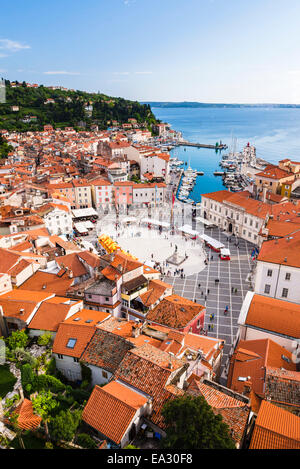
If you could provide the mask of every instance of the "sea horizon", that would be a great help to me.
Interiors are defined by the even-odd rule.
[[[189,147],[177,147],[171,151],[171,156],[190,164],[193,169],[204,172],[204,176],[198,176],[196,184],[190,196],[197,202],[201,200],[201,194],[225,189],[221,176],[214,176],[213,172],[221,169],[219,163],[223,155],[232,150],[241,151],[248,142],[256,147],[257,157],[274,164],[285,158],[300,161],[299,133],[300,129],[300,108],[257,107],[239,108],[209,107],[196,108],[170,107],[151,107],[155,117],[170,124],[172,129],[181,132],[184,139],[193,142],[209,144],[214,144],[221,141],[229,147],[222,152],[209,149]]]

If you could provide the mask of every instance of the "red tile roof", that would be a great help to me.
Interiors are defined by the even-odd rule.
[[[56,258],[57,265],[58,264],[61,268],[66,267],[72,272],[74,277],[79,277],[87,274],[87,271],[82,262],[80,261],[77,253],[72,253],[67,255]]]
[[[278,239],[274,240],[264,241],[260,250],[257,260],[272,263],[290,266],[300,268],[300,230],[288,236]]]
[[[300,305],[286,301],[267,297],[262,295],[254,294],[245,320],[245,324],[251,326],[291,337],[298,338],[300,337]]]
[[[38,428],[39,427],[42,420],[39,416],[34,414],[33,410],[33,406],[31,401],[27,399],[24,399],[22,403],[17,406],[14,412],[17,416],[18,414],[17,421],[18,427],[24,430],[34,430]]]
[[[147,320],[155,322],[175,329],[179,329],[184,328],[194,319],[202,312],[204,313],[205,307],[192,301],[179,296],[180,295],[171,295],[166,297],[151,311],[147,315]]]
[[[2,306],[4,315],[6,317],[12,317],[17,318],[23,321],[27,321],[32,313],[33,313],[39,302],[43,301],[48,298],[53,294],[49,293],[45,293],[37,291],[13,290],[0,296],[0,305]]]
[[[80,358],[90,341],[94,334],[96,329],[93,325],[88,327],[81,325],[75,325],[67,323],[61,323],[56,334],[52,349],[53,353],[65,355]],[[67,345],[70,339],[74,339],[76,340],[75,344],[73,348],[68,347]]]
[[[32,329],[46,331],[55,332],[57,331],[60,323],[64,321],[69,312],[72,305],[63,303],[70,300],[67,298],[63,298],[58,302],[44,301],[41,305],[30,322],[27,328]]]
[[[232,433],[232,437],[236,443],[240,444],[243,438],[247,425],[250,412],[250,406],[244,401],[230,395],[217,389],[212,385],[207,384],[207,381],[204,383],[194,379],[190,384],[188,388],[188,394],[195,396],[202,395],[206,401],[212,408],[213,412],[217,415],[221,415],[224,421],[229,427]]]
[[[167,356],[169,356],[168,352],[162,352],[149,345],[144,346],[131,350],[127,353],[117,369],[115,373],[115,379],[119,379],[135,387],[153,398],[151,418],[149,417],[152,422],[163,428],[164,424],[163,418],[161,414],[162,407],[167,400],[176,397],[176,393],[167,388],[171,373],[173,373],[174,369],[178,369],[176,363],[176,359],[172,359],[172,363],[175,368],[168,368],[164,366],[167,364]]]
[[[258,415],[255,424],[249,449],[300,449],[300,417],[299,417],[272,404],[266,401],[262,401]]]
[[[273,341],[268,339],[259,339],[257,340],[240,340],[231,358],[227,384],[231,388],[236,391],[242,393],[244,390],[244,385],[249,383],[254,392],[263,398],[265,390],[265,375],[266,367],[283,368],[287,370],[296,371],[296,365],[292,359],[292,355],[290,352]],[[283,357],[287,357],[286,361]]]
[[[98,431],[107,438],[119,445],[123,437],[131,423],[138,409],[147,403],[147,399],[136,392],[117,382],[112,382],[100,388],[96,385],[83,411],[82,417],[83,421]]]
[[[74,314],[64,321],[64,323],[81,325],[85,325],[87,326],[91,325],[95,326],[107,320],[111,315],[110,313],[94,310],[87,309],[83,308],[83,309],[79,311],[80,312]]]
[[[272,165],[268,165],[264,170],[255,174],[256,179],[257,178],[263,178],[279,180],[284,179],[288,177],[292,177],[295,175],[292,173],[279,168],[278,166]]]
[[[34,275],[24,282],[19,288],[19,290],[29,290],[49,292],[55,293],[57,295],[61,296],[65,296],[67,291],[74,282],[74,278],[69,278],[68,273],[66,273],[61,276],[54,274],[45,272],[37,271]]]

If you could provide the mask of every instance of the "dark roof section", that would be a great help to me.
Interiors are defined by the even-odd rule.
[[[113,373],[118,367],[120,363],[129,350],[133,348],[133,344],[122,337],[112,333],[99,329],[98,329],[85,351],[82,357],[82,360],[87,363],[93,365],[103,368],[108,371]]]

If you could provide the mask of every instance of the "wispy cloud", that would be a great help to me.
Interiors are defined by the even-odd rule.
[[[61,70],[57,71],[50,71],[42,72],[46,75],[80,75],[80,73],[78,72],[72,72]]]
[[[153,73],[152,71],[138,71],[136,72],[135,73],[135,74],[140,75],[149,75]]]
[[[0,50],[4,50],[8,52],[18,52],[18,51],[26,49],[30,49],[30,46],[25,44],[20,43],[20,42],[8,39],[0,39]]]
[[[136,0],[123,0],[124,5],[126,6],[130,6],[135,3]]]
[[[114,75],[120,75],[122,76],[125,75],[123,76],[128,75],[131,73],[129,72],[113,72]]]

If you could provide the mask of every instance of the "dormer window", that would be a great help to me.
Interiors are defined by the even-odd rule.
[[[78,340],[74,338],[70,338],[67,343],[66,347],[69,348],[73,349],[74,348],[77,341]]]

